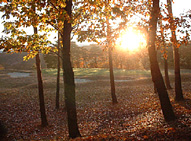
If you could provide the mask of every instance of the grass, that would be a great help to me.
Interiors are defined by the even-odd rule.
[[[74,75],[77,76],[109,76],[109,69],[103,68],[74,68],[73,71],[74,71]],[[122,76],[137,75],[141,75],[150,76],[150,70],[134,70],[118,69],[114,69],[114,75],[117,76]],[[57,74],[57,70],[55,69],[43,69],[42,73],[43,72],[45,74],[51,75],[55,75]],[[61,74],[62,76],[62,71]]]
[[[191,69],[182,69],[180,70],[181,74],[191,74]],[[174,75],[174,69],[169,69],[169,75]],[[161,70],[161,71],[164,76],[164,70]]]
[[[75,68],[73,69],[75,77],[82,76],[90,76],[94,77],[98,76],[102,76],[106,77],[109,76],[109,69],[105,68]],[[114,75],[115,77],[128,76],[144,76],[148,77],[152,75],[151,74],[150,70],[135,70],[119,69],[114,69]],[[55,76],[57,75],[57,69],[44,69],[42,70],[43,74],[45,74]],[[189,69],[181,69],[181,74],[191,74],[191,70]],[[174,70],[172,69],[169,70],[169,75],[174,75]],[[164,70],[161,70],[162,75],[164,76]],[[62,72],[61,70],[61,74],[62,76]]]

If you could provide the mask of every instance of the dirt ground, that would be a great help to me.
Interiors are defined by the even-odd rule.
[[[152,81],[150,77],[132,76],[117,77],[116,80],[129,80],[127,81],[116,81],[116,94],[119,102],[116,106],[111,104],[110,88],[109,77],[78,77],[78,79],[87,79],[91,81],[83,83],[76,83],[76,97],[78,120],[79,129],[82,137],[74,140],[184,140],[186,141],[191,139],[191,74],[182,74],[182,85],[185,101],[181,102],[174,102],[174,89],[168,91],[170,99],[174,109],[177,119],[172,122],[165,122],[161,112],[159,100],[157,94],[154,93]],[[32,71],[29,77],[13,78],[6,74],[11,70],[0,70],[0,120],[7,131],[7,133],[3,140],[18,140],[69,140],[68,135],[66,116],[63,97],[63,82],[61,79],[60,100],[60,109],[55,111],[56,76],[51,76],[43,75],[44,85],[44,92],[46,105],[47,115],[49,126],[45,128],[40,127],[40,118],[38,98],[38,94],[36,74]],[[174,77],[170,75],[172,88],[174,86]]]

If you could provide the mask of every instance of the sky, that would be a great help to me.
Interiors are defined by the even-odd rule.
[[[181,13],[183,13],[189,10],[191,10],[190,4],[191,6],[191,0],[174,0],[174,3],[172,8],[173,12],[173,15],[177,17],[179,17]],[[4,28],[2,23],[3,21],[2,17],[0,20],[0,37],[3,35],[2,32]],[[78,45],[81,46],[90,44],[91,43],[85,42],[81,43],[77,42]],[[58,35],[55,33],[53,33],[51,37],[50,35],[50,38],[53,38]],[[160,2],[166,3],[166,0],[160,0]],[[75,36],[73,40],[74,41],[76,41]],[[0,18],[2,15],[2,13],[0,13]]]
[[[173,11],[173,15],[178,17],[180,14],[181,13],[185,12],[189,10],[191,10],[191,5],[190,7],[191,3],[191,0],[174,0],[174,3],[172,9]],[[167,0],[161,0],[161,2],[165,1]]]

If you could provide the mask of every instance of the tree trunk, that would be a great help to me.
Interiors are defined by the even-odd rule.
[[[154,86],[154,93],[157,93],[157,89],[155,83]]]
[[[97,68],[98,68],[97,59],[96,55],[94,58],[94,67]]]
[[[117,98],[115,92],[115,86],[114,77],[113,68],[112,51],[111,49],[112,45],[111,47],[110,34],[111,36],[110,32],[110,28],[109,19],[107,16],[106,20],[107,28],[107,39],[108,47],[109,59],[109,63],[110,77],[111,92],[112,102],[113,104],[117,104],[118,103]],[[106,2],[109,4],[109,1]]]
[[[112,52],[110,46],[108,50],[109,54],[109,63],[110,77],[111,92],[112,102],[113,104],[117,104],[118,103],[117,98],[115,94],[115,87],[114,76],[113,69],[112,56]]]
[[[168,62],[167,61],[168,57],[167,53],[167,49],[164,38],[164,29],[162,25],[162,21],[160,18],[159,23],[159,24],[161,31],[162,42],[164,49],[164,54],[165,52],[167,57],[165,58],[164,56],[164,65],[165,79],[166,88],[168,89],[172,89],[172,88],[170,84],[169,76],[168,71]]]
[[[39,52],[36,56],[36,66],[37,74],[38,84],[39,100],[40,109],[41,117],[41,126],[44,127],[48,126],[48,123],[46,113],[45,106],[44,97],[43,86],[42,75],[41,70],[40,57]],[[37,27],[33,27],[34,29],[34,34],[37,34]],[[33,4],[33,9],[35,13],[35,7]]]
[[[168,71],[168,62],[167,58],[164,58],[164,64],[165,78],[165,82],[167,89],[172,89],[171,84],[170,86],[170,81]]]
[[[150,29],[149,34],[149,38],[148,47],[150,64],[151,70],[152,80],[154,83],[156,87],[158,94],[161,106],[162,111],[165,119],[166,121],[170,121],[175,119],[175,117],[170,100],[168,96],[168,93],[166,89],[162,75],[160,71],[157,59],[157,56],[155,46],[156,30],[157,26],[157,22],[159,11],[159,0],[153,0],[153,7],[151,12],[151,16],[149,24]]]
[[[123,62],[121,58],[120,61],[120,68],[123,69]]]
[[[64,86],[65,90],[64,92],[65,98],[65,102],[67,114],[68,126],[69,133],[69,137],[74,138],[79,137],[81,136],[78,128],[77,119],[76,107],[75,96],[75,91],[74,74],[70,58],[70,46],[71,42],[70,41],[72,28],[70,23],[69,20],[65,20],[64,23],[63,34],[62,38],[63,43],[62,54],[62,60],[63,66],[62,64],[63,70],[63,74]],[[67,0],[65,9],[69,17],[71,17],[72,7],[72,0]]]
[[[58,58],[57,65],[57,77],[56,92],[56,109],[59,109],[59,98],[60,84],[60,55],[59,57],[60,53],[60,35],[58,30],[58,47],[57,45],[58,51],[58,56],[57,60]]]
[[[182,91],[181,79],[180,70],[180,64],[179,57],[180,59],[179,54],[179,49],[175,47],[173,47],[174,49],[174,67],[175,71],[174,69],[175,75],[175,96],[176,94],[175,99],[176,101],[180,101],[184,100],[183,94]]]
[[[83,68],[86,68],[86,59],[83,59]]]
[[[39,99],[40,108],[41,118],[41,126],[44,127],[48,125],[46,114],[45,105],[44,99],[43,84],[41,71],[40,64],[40,57],[39,52],[36,56],[36,65],[37,73],[38,83]]]
[[[174,64],[175,80],[175,100],[178,101],[184,100],[182,90],[181,80],[180,69],[180,61],[179,50],[176,37],[176,29],[175,24],[173,19],[172,8],[172,2],[171,0],[167,0],[168,6],[168,10],[169,16],[171,32],[172,36],[172,40],[174,55]]]

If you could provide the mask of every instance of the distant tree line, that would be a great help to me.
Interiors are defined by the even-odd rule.
[[[25,70],[29,70],[34,69],[36,65],[35,64],[35,60],[33,59],[27,60],[29,61],[23,61],[23,57],[27,55],[27,52],[18,53],[12,54],[8,54],[4,52],[3,52],[1,53],[0,54],[0,69],[12,69]],[[46,68],[46,64],[44,60],[43,54],[40,54],[41,62],[42,65],[41,66],[42,68]]]
[[[71,54],[72,66],[75,68],[108,68],[108,59],[107,50],[103,50],[105,49],[99,45],[95,44],[93,44],[86,46],[79,46],[74,42],[72,42],[71,49]],[[132,53],[126,50],[122,50],[114,49],[113,54],[113,62],[114,68],[125,69],[150,69],[150,66],[148,56],[147,48],[146,47],[141,49],[141,51],[136,53]],[[191,55],[190,57],[191,51],[191,44],[186,45],[188,46],[182,45],[180,48],[180,61],[181,69],[191,69]],[[52,53],[48,53],[50,54],[44,54],[44,59],[48,68],[57,68],[57,55]],[[173,49],[170,45],[168,48],[168,64],[170,69],[173,69],[174,62],[173,61]],[[162,68],[163,70],[164,66],[163,55],[159,49],[158,51],[158,61],[161,69]]]

